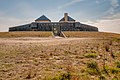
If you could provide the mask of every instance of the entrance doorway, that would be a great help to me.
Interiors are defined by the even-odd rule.
[[[54,36],[60,36],[61,32],[61,29],[59,25],[53,25],[53,32]]]

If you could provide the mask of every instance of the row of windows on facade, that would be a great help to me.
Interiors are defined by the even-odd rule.
[[[30,28],[26,27],[25,29],[25,27],[21,28],[16,27],[14,28],[9,29],[11,30],[28,30],[32,29],[45,30],[52,30],[52,27],[48,26],[49,27],[36,27]],[[73,27],[61,27],[61,30],[75,30],[75,28]]]
[[[39,28],[44,28],[51,27],[49,28],[55,27],[68,28],[76,27],[72,25],[68,26],[67,25],[61,26],[54,26],[44,25],[32,26],[29,25],[25,26],[13,27],[13,29],[24,29],[22,28],[26,29],[24,28],[30,28],[34,27]],[[11,27],[10,29],[12,29]]]
[[[32,31],[34,29],[12,29],[12,31]],[[63,31],[69,31],[74,30],[72,31],[79,30],[81,29],[60,29]],[[39,30],[41,29],[36,29],[34,30],[43,31],[53,31],[50,29],[45,29]]]
[[[26,29],[33,28],[33,27],[32,27],[29,25],[24,25],[26,26],[14,27],[15,28],[10,28],[11,30],[14,29]],[[45,25],[44,25],[40,25],[36,27],[35,28],[41,29],[45,29],[50,28],[51,29],[53,27]],[[95,29],[97,28],[93,27],[89,26],[89,27],[86,25],[81,25],[82,27],[80,28],[86,30],[87,27],[87,30]],[[66,29],[71,28],[71,29],[76,27],[72,26],[60,26],[61,28]],[[56,25],[56,27],[57,27],[57,26]]]
[[[31,24],[31,26],[65,26],[63,25],[70,26],[74,26],[74,24],[70,23],[72,24],[68,23],[70,24]]]

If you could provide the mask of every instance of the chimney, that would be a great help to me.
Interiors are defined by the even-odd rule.
[[[64,13],[64,18],[66,23],[68,20],[68,13]]]

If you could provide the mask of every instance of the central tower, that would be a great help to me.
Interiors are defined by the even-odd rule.
[[[68,13],[64,13],[64,18],[66,23],[68,20]]]
[[[65,22],[70,23],[75,23],[75,20],[68,15],[68,13],[64,13],[64,17],[58,22],[64,22],[67,23]]]

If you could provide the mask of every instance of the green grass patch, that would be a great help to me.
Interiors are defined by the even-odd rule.
[[[47,80],[71,80],[72,77],[70,76],[72,76],[71,73],[65,73],[61,74],[52,78],[44,79]]]
[[[120,71],[120,69],[116,68],[114,68],[110,69],[111,73],[114,74],[118,74]]]
[[[90,58],[96,58],[97,56],[97,54],[93,53],[88,53],[83,55],[85,56],[83,57]]]
[[[116,67],[119,68],[120,68],[120,61],[118,62],[116,62]]]
[[[120,73],[120,69],[115,67],[106,66],[105,68],[108,73],[113,74],[119,74]],[[104,71],[103,69],[102,72]]]
[[[98,66],[99,65],[95,62],[89,62],[91,63],[87,63],[87,68],[94,69],[96,69]]]
[[[95,61],[88,63],[87,64],[87,72],[91,75],[101,75],[101,73],[98,66],[97,62],[93,62]]]
[[[120,38],[113,38],[113,41],[118,42],[120,42]]]

